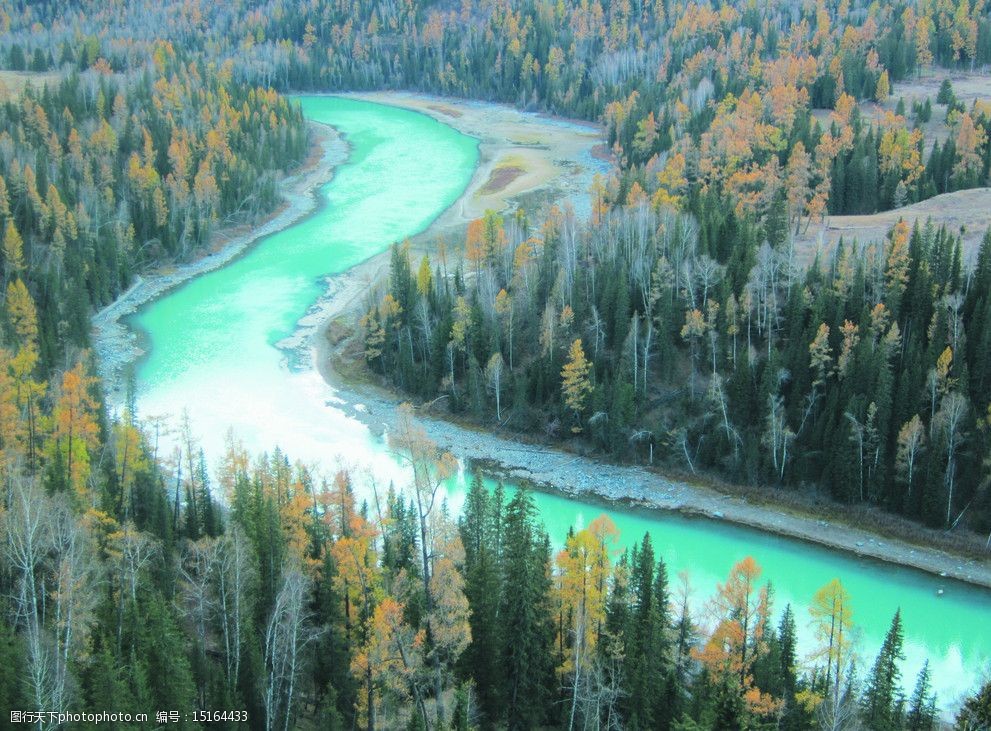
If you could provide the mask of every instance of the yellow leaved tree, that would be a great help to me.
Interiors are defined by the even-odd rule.
[[[838,579],[833,579],[817,591],[809,607],[814,632],[819,644],[813,658],[825,665],[824,681],[818,698],[810,699],[814,705],[831,695],[834,708],[838,706],[842,690],[853,659],[852,645],[853,637],[853,623],[850,596]]]
[[[97,379],[89,374],[81,358],[73,368],[63,374],[58,396],[53,414],[53,430],[49,444],[49,457],[60,466],[64,479],[64,486],[69,489],[89,508],[95,497],[88,494],[87,483],[90,474],[90,454],[99,446],[98,403],[91,393]]]
[[[562,381],[562,391],[567,407],[574,412],[576,421],[580,419],[580,414],[584,410],[587,399],[593,389],[590,377],[591,366],[587,359],[583,349],[581,339],[574,340],[570,348],[568,360],[561,371]],[[577,433],[581,432],[581,426],[577,424],[572,427],[572,432]]]
[[[767,583],[760,583],[762,569],[749,555],[734,565],[726,582],[718,586],[711,608],[716,621],[716,627],[706,643],[696,654],[714,682],[730,679],[739,684],[749,711],[757,716],[771,716],[781,708],[781,701],[760,690],[755,683],[753,673],[754,664],[768,652],[767,634],[770,609],[770,595]]]

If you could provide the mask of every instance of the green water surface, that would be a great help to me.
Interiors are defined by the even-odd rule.
[[[265,239],[231,264],[197,278],[142,309],[131,323],[146,336],[149,353],[137,366],[139,408],[144,415],[175,414],[185,408],[211,459],[217,458],[229,427],[255,453],[278,444],[292,456],[332,469],[339,461],[382,480],[402,480],[402,472],[365,428],[336,409],[334,393],[312,369],[290,370],[275,343],[288,336],[324,290],[324,276],[345,270],[424,228],[461,195],[478,161],[477,142],[424,115],[383,105],[331,97],[302,97],[301,102],[308,118],[334,125],[350,144],[349,158],[319,192],[320,208],[302,221]],[[862,560],[808,544],[718,522],[618,509],[548,494],[537,494],[536,501],[552,539],[559,542],[571,526],[580,526],[607,511],[620,529],[625,546],[650,531],[657,552],[667,560],[672,581],[679,571],[689,572],[699,608],[737,560],[752,554],[773,581],[776,609],[792,603],[809,650],[806,606],[816,589],[838,576],[851,592],[865,665],[871,663],[895,609],[902,607],[907,659],[903,668],[907,693],[924,658],[929,657],[942,706],[953,706],[985,672],[991,655],[991,593],[921,573]],[[449,499],[454,510],[462,503],[467,476],[462,475],[449,486]]]

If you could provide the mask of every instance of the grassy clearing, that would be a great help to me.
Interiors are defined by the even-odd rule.
[[[805,266],[812,262],[817,250],[828,255],[841,237],[848,242],[855,239],[862,243],[882,240],[897,221],[902,218],[912,226],[917,220],[921,226],[930,218],[937,224],[945,224],[951,231],[962,234],[965,261],[970,261],[975,254],[991,221],[988,213],[991,209],[991,188],[978,188],[943,194],[902,208],[868,215],[829,216],[824,223],[814,223],[796,237],[797,262]]]
[[[0,70],[0,100],[6,100],[18,96],[29,83],[39,89],[49,83],[53,83],[60,79],[61,75],[55,72],[27,72],[4,70]]]

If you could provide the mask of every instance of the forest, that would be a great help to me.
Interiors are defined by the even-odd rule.
[[[991,64],[991,19],[984,4],[949,0],[890,3],[541,0],[373,3],[340,1],[11,1],[0,8],[0,68],[55,79],[0,96],[0,478],[0,708],[68,711],[245,710],[250,728],[932,729],[943,719],[928,670],[902,679],[903,632],[896,613],[879,655],[865,658],[855,639],[857,597],[832,580],[809,599],[809,612],[776,606],[771,577],[747,557],[716,587],[692,587],[689,575],[671,576],[646,535],[626,551],[606,516],[566,535],[546,535],[528,493],[472,485],[465,509],[454,515],[442,499],[453,462],[407,417],[392,444],[410,469],[410,485],[375,486],[345,471],[325,479],[279,451],[251,456],[232,438],[216,476],[187,422],[176,461],[160,454],[157,427],[129,411],[110,417],[90,349],[90,317],[153,267],[176,265],[208,250],[216,230],[259,222],[279,205],[279,181],[307,157],[311,139],[292,91],[397,88],[492,100],[602,123],[615,171],[596,183],[591,220],[579,222],[568,208],[487,215],[467,229],[463,264],[413,260],[397,245],[388,286],[365,309],[361,348],[370,370],[417,399],[447,394],[456,414],[622,459],[793,489],[818,484],[840,502],[869,504],[944,529],[991,531],[988,493],[991,235],[974,258],[941,222],[895,226],[884,241],[848,241],[806,266],[795,233],[832,214],[871,213],[986,184],[991,164],[991,109],[959,101],[949,83],[930,101],[883,107],[900,81]],[[985,684],[952,719],[963,730],[991,725],[991,685]],[[933,116],[946,122],[948,136],[933,143],[920,129]],[[176,727],[240,728],[231,716],[206,723],[183,717]],[[808,628],[816,638],[814,653],[798,652],[796,635]]]
[[[712,204],[705,219],[725,234],[713,240],[690,214],[655,210],[642,198],[584,229],[566,212],[554,211],[541,225],[490,215],[468,231],[468,264],[447,277],[424,256],[414,271],[402,247],[395,247],[388,291],[374,301],[362,320],[364,356],[369,368],[423,401],[448,393],[451,410],[508,429],[588,446],[614,458],[653,464],[670,464],[689,472],[712,470],[732,481],[791,486],[822,484],[838,502],[872,504],[937,527],[954,528],[966,516],[975,530],[989,530],[987,483],[989,358],[987,294],[991,281],[991,235],[985,236],[974,268],[962,266],[959,239],[943,227],[897,224],[881,245],[842,244],[828,261],[817,261],[804,271],[790,264],[796,253],[784,242],[772,246],[757,227]]]
[[[702,605],[687,573],[672,577],[647,536],[621,552],[619,532],[605,515],[552,541],[537,520],[528,491],[489,490],[476,478],[460,516],[450,514],[443,493],[455,461],[432,443],[407,411],[391,441],[415,477],[401,492],[372,483],[359,501],[351,474],[342,471],[323,482],[279,451],[253,459],[232,439],[214,485],[199,460],[195,437],[182,435],[189,476],[167,491],[148,444],[131,432],[114,431],[111,467],[97,494],[82,497],[38,478],[9,479],[3,525],[5,544],[4,600],[16,623],[0,625],[0,702],[7,708],[125,709],[154,715],[155,709],[244,709],[252,728],[665,728],[680,729],[807,728],[936,729],[939,711],[927,665],[916,678],[902,678],[903,638],[900,612],[895,614],[878,656],[862,657],[856,637],[856,598],[835,578],[814,594],[805,617],[784,606],[776,623],[772,580],[750,556],[740,561]],[[981,728],[989,717],[987,689],[960,710],[959,728]],[[799,625],[812,629],[817,645],[808,657],[795,646]],[[221,719],[209,727],[232,728],[238,724]],[[176,727],[198,727],[186,719]]]
[[[595,185],[591,221],[579,221],[566,209],[485,216],[468,227],[464,264],[453,273],[431,261],[409,261],[397,250],[388,289],[369,302],[362,322],[365,361],[391,384],[425,402],[446,394],[454,414],[615,458],[712,474],[735,483],[822,487],[839,502],[875,505],[934,527],[991,532],[987,463],[989,447],[984,308],[991,243],[986,239],[978,254],[964,251],[958,234],[935,221],[895,224],[883,241],[848,241],[815,255],[796,243],[799,232],[831,215],[879,212],[987,182],[991,162],[991,111],[984,102],[961,104],[947,80],[934,98],[865,115],[859,99],[887,100],[894,83],[940,63],[974,65],[982,57],[987,18],[949,19],[950,7],[856,12],[842,4],[779,28],[725,5],[710,17],[693,4],[664,34],[670,55],[683,46],[681,60],[659,66],[665,82],[637,88],[603,105],[601,113],[618,168]],[[945,119],[951,134],[929,145],[920,126],[936,113]],[[694,21],[725,32],[690,55],[699,37],[681,26]],[[936,30],[973,43],[949,55]]]

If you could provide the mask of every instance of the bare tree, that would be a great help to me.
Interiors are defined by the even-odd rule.
[[[495,397],[497,410],[497,419],[501,424],[501,401],[502,383],[504,364],[502,356],[498,351],[491,356],[486,368],[486,374],[489,387],[493,392]]]
[[[906,497],[910,498],[912,494],[916,464],[924,447],[925,437],[925,430],[917,413],[907,422],[903,426],[900,430],[897,437],[897,445],[896,466],[906,483],[907,491]]]
[[[250,604],[247,596],[254,579],[245,536],[239,527],[235,525],[219,540],[214,569],[215,573],[216,610],[219,620],[224,647],[225,672],[228,688],[237,688],[240,678],[240,662],[244,631]]]
[[[950,347],[954,353],[960,352],[961,342],[964,338],[964,328],[962,311],[964,300],[963,296],[959,293],[955,293],[944,296],[942,303],[946,308],[949,328]]]
[[[855,697],[847,689],[834,695],[828,695],[819,706],[816,713],[819,728],[823,731],[840,731],[859,728],[859,707]],[[853,672],[852,666],[850,672]]]
[[[119,585],[117,615],[116,641],[119,654],[122,642],[125,611],[125,601],[128,596],[133,604],[137,602],[137,589],[140,575],[157,553],[157,546],[147,535],[136,530],[133,524],[126,523],[116,537],[115,546],[117,551],[116,564],[116,574]]]
[[[850,435],[849,440],[857,446],[858,452],[858,476],[859,498],[862,502],[864,498],[864,464],[865,442],[865,426],[859,422],[855,415],[849,412],[845,412],[844,416],[850,424]]]
[[[179,569],[183,582],[186,608],[186,612],[192,623],[196,638],[196,650],[201,662],[205,662],[207,646],[207,632],[209,624],[210,604],[210,579],[211,555],[214,550],[215,543],[212,539],[206,538],[195,542],[190,542],[185,547]],[[199,703],[205,703],[205,687],[199,687]]]
[[[39,607],[43,591],[38,581],[48,546],[45,517],[50,507],[42,489],[34,479],[14,478],[12,488],[11,503],[3,519],[5,525],[6,553],[14,584],[14,625],[23,628],[27,658],[27,681],[32,701],[37,709],[55,709],[55,670],[48,640],[43,635],[42,620]]]
[[[946,454],[946,466],[944,476],[944,482],[947,492],[946,525],[951,526],[951,516],[955,485],[956,461],[957,453],[963,440],[963,424],[968,411],[968,402],[966,397],[960,393],[955,391],[948,394],[942,399],[940,409],[935,418],[943,437]]]
[[[744,445],[738,431],[728,419],[728,401],[723,384],[723,377],[717,373],[713,373],[707,394],[709,402],[717,408],[722,416],[723,428],[727,440],[733,447],[734,462],[738,459],[739,449]]]
[[[591,334],[593,342],[593,352],[595,361],[599,358],[600,347],[604,344],[605,330],[604,322],[596,306],[592,305],[590,316],[590,323],[587,330]]]
[[[794,432],[788,427],[783,397],[778,394],[771,394],[768,399],[768,414],[763,442],[770,450],[773,464],[778,481],[783,480],[788,460],[788,450],[795,437]]]
[[[313,637],[307,626],[306,600],[308,581],[304,574],[296,567],[286,567],[283,572],[283,579],[267,624],[264,639],[265,679],[263,703],[265,712],[265,727],[267,731],[287,731],[291,727],[293,716],[293,705],[297,679],[301,671],[304,648]]]
[[[99,579],[96,568],[98,564],[92,539],[89,533],[78,520],[65,500],[55,500],[49,505],[48,523],[51,575],[47,609],[50,614],[54,638],[52,707],[61,710],[67,708],[71,699],[70,659],[85,642],[99,594],[93,590]]]

